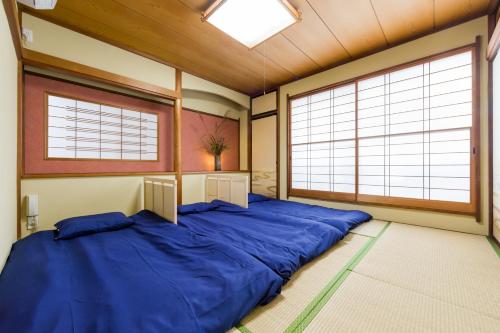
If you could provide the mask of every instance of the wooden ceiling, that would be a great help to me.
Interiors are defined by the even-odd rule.
[[[302,21],[292,26],[255,48],[250,50],[207,23],[200,21],[201,13],[213,1],[205,0],[59,0],[54,11],[37,11],[25,7],[21,9],[36,16],[115,45],[176,67],[190,73],[252,96],[277,87],[282,84],[338,65],[464,21],[484,15],[498,3],[492,0],[289,0],[302,14]]]

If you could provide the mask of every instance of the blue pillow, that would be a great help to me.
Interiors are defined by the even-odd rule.
[[[185,215],[195,213],[199,213],[209,211],[214,209],[215,208],[213,204],[211,203],[202,202],[198,202],[198,203],[182,205],[178,206],[177,214],[181,215]]]
[[[76,217],[65,219],[55,224],[57,230],[55,238],[56,240],[61,239],[69,239],[85,235],[107,231],[116,230],[127,227],[133,224],[133,220],[127,217],[123,213],[117,212],[111,212],[113,213],[108,213],[84,216]]]
[[[248,202],[250,203],[255,202],[266,201],[271,199],[267,197],[259,194],[249,193],[248,196]]]

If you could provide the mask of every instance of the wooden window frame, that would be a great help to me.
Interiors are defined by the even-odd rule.
[[[287,95],[287,197],[295,197],[373,205],[443,212],[475,216],[478,222],[481,214],[480,207],[480,99],[480,39],[478,35],[474,43],[463,46],[377,71],[294,95]],[[467,51],[471,52],[472,60],[471,64],[472,72],[472,114],[470,166],[470,203],[396,197],[359,194],[359,172],[358,153],[359,139],[357,131],[358,111],[357,86],[359,81],[428,62],[444,58]],[[291,159],[292,155],[291,146],[291,101],[300,98],[343,86],[349,84],[356,84],[356,101],[355,106],[356,128],[355,149],[356,153],[355,160],[355,194],[348,193],[297,189],[291,187]]]
[[[45,90],[44,95],[44,160],[63,161],[93,161],[114,162],[112,161],[121,162],[146,163],[156,163],[160,161],[160,140],[161,130],[159,122],[160,122],[160,112],[135,110],[131,108],[99,102],[100,101],[77,97],[76,95],[56,93],[49,90]],[[78,158],[50,157],[48,156],[49,120],[49,96],[59,97],[84,102],[106,106],[138,112],[152,114],[156,116],[158,121],[157,120],[156,160],[127,159],[93,158]]]

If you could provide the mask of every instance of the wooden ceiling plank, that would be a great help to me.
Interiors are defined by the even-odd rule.
[[[209,70],[213,73],[218,73],[223,72],[229,69],[235,71],[230,78],[223,77],[222,80],[230,79],[245,82],[250,78],[255,77],[255,73],[247,68],[242,68],[238,63],[234,63],[225,58],[224,55],[216,52],[200,52],[200,46],[193,42],[184,40],[186,37],[172,29],[168,25],[159,23],[149,17],[145,17],[131,8],[114,1],[97,1],[77,1],[69,3],[64,3],[65,7],[70,9],[79,13],[91,13],[99,22],[106,22],[108,26],[114,27],[118,30],[125,30],[132,36],[146,41],[150,44],[162,45],[164,49],[168,49],[170,53],[177,55],[173,64],[178,64],[184,61],[184,66],[190,62],[194,62],[204,69]]]
[[[138,7],[136,0],[115,0],[115,1],[132,10],[136,11],[147,18],[155,21],[162,26],[163,29],[169,29],[178,35],[182,36],[192,43],[196,50],[202,49],[217,54],[217,60],[222,61],[226,64],[232,62],[239,68],[239,72],[248,79],[254,76],[260,77],[263,72],[262,64],[264,63],[261,55],[245,47],[241,44],[209,24],[201,21],[201,12],[196,12],[190,9],[183,3],[176,1],[172,1],[167,4],[153,0],[143,0]],[[284,77],[291,77],[291,73],[285,72],[278,66],[270,66],[267,69],[270,82],[278,82]]]
[[[125,29],[117,29],[69,10],[62,6],[58,6],[57,11],[49,12],[33,11],[29,8],[24,10],[28,13],[46,20],[105,42],[107,42],[127,50],[144,55],[153,59],[181,69],[193,74],[203,76],[193,71],[197,68],[192,68],[192,59],[187,58],[174,64],[168,60],[179,58],[179,54],[169,52],[177,50],[172,48],[166,48],[161,44],[155,44],[147,43],[144,38],[136,38]],[[218,83],[242,92],[247,93],[253,91],[251,82],[248,82],[248,77],[234,76],[228,76],[229,80],[219,81]],[[209,71],[209,77],[205,76],[209,80],[214,80]],[[205,67],[206,73],[211,68]],[[78,25],[73,24],[78,21]],[[205,71],[200,72],[205,74]]]
[[[292,73],[296,77],[297,77],[303,74],[301,73],[310,72],[321,68],[279,33],[253,49],[257,51],[261,54],[279,64],[284,68]]]
[[[310,4],[334,33],[350,54],[354,57],[367,53],[374,49],[379,49],[387,46],[383,33],[374,13],[369,0],[352,0],[348,1],[342,0],[308,0]]]
[[[190,8],[196,11],[202,13],[200,12],[207,10],[210,5],[213,1],[214,0],[178,0],[180,1]]]
[[[305,54],[306,54],[317,64],[321,67],[325,67],[342,60],[349,58],[349,55],[328,28],[323,22],[306,0],[291,0],[290,3],[301,12],[301,21],[296,24],[291,26],[283,31],[281,34],[291,42]]]
[[[371,0],[374,9],[389,44],[396,43],[402,40],[406,40],[412,36],[420,35],[424,33],[432,31],[434,27],[433,20],[434,0],[405,1],[385,0]]]
[[[458,23],[487,13],[489,4],[489,0],[435,0],[435,18],[436,28],[452,25],[454,23]]]

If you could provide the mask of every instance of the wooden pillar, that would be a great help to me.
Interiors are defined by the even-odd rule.
[[[17,238],[20,239],[22,231],[21,230],[22,226],[21,222],[22,218],[22,209],[21,186],[21,178],[24,172],[24,152],[23,133],[24,129],[23,120],[24,87],[24,79],[23,64],[19,59],[18,63],[17,90],[17,176],[16,183],[17,221]]]
[[[181,148],[181,136],[182,114],[182,95],[181,91],[182,87],[182,71],[176,68],[176,84],[175,86],[177,94],[177,97],[174,104],[174,170],[177,182],[177,200],[178,204],[182,204],[182,171]]]
[[[247,169],[249,172],[249,187],[251,193],[252,191],[252,180],[253,176],[252,171],[252,118],[252,108],[253,106],[252,99],[250,99],[250,108],[247,112]]]

